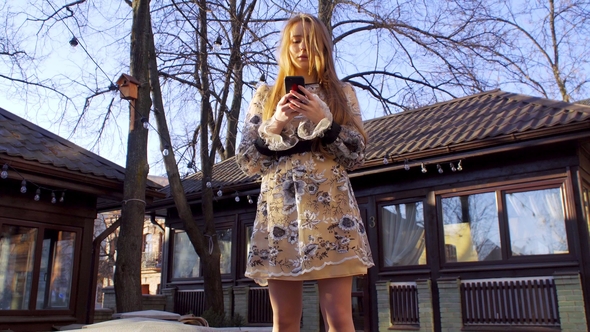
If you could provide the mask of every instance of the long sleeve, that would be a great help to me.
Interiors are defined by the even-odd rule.
[[[325,136],[329,136],[334,131],[339,130],[336,139],[325,145],[327,151],[334,155],[336,161],[346,169],[352,170],[364,164],[365,158],[365,151],[366,143],[362,134],[358,131],[356,127],[351,124],[342,125],[334,124],[326,131]],[[360,124],[362,124],[360,109],[357,97],[352,85],[347,84],[343,87],[347,98],[349,107],[353,115]]]
[[[250,103],[242,132],[242,137],[236,153],[236,161],[240,169],[249,176],[257,174],[263,174],[272,166],[276,163],[276,159],[272,156],[268,156],[260,153],[256,147],[256,142],[259,137],[258,130],[262,122],[262,116],[264,101],[270,89],[268,85],[262,85],[256,91]]]

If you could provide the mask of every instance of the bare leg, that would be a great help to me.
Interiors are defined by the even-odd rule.
[[[300,324],[302,312],[302,299],[303,281],[286,281],[269,279],[268,282],[270,301],[273,309],[273,332],[298,332],[300,329]]]
[[[318,285],[320,304],[328,332],[355,332],[352,316],[352,277],[347,277],[324,279],[318,280]]]

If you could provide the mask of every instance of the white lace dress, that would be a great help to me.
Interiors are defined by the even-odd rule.
[[[262,121],[263,104],[271,88],[264,84],[256,92],[250,104],[236,159],[240,168],[248,175],[260,174],[262,178],[246,271],[246,276],[253,279],[260,285],[267,285],[267,279],[296,280],[310,280],[366,274],[368,268],[374,266],[365,228],[345,169],[354,169],[364,162],[365,143],[362,136],[353,126],[333,124],[331,114],[325,102],[321,105],[327,117],[316,125],[304,118],[295,119],[278,135],[266,132],[268,121]],[[282,155],[282,151],[289,150],[301,141],[321,140],[326,152],[304,152]],[[349,106],[360,121],[360,113],[356,95],[351,85],[343,83]],[[305,86],[323,101],[326,97],[318,84]]]

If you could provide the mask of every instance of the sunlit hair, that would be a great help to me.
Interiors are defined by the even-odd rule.
[[[280,99],[285,94],[284,77],[295,75],[296,67],[289,54],[289,47],[291,43],[291,29],[299,22],[303,23],[304,40],[309,61],[309,75],[317,77],[318,82],[325,92],[327,97],[326,103],[330,109],[335,122],[346,125],[355,125],[367,142],[367,136],[361,123],[354,117],[348,106],[347,99],[341,83],[336,74],[333,56],[333,44],[329,33],[325,25],[318,19],[311,15],[303,13],[296,15],[288,20],[282,32],[278,58],[279,70],[275,85],[271,90],[264,106],[263,118],[266,120],[271,118]]]

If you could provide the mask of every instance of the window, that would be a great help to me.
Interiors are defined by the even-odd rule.
[[[381,228],[384,267],[415,265],[422,265],[426,264],[426,256],[423,207],[423,202],[413,202],[408,203],[388,205],[381,208]]]
[[[172,272],[172,278],[194,278],[200,276],[200,259],[195,250],[186,233],[187,232],[174,232],[174,239],[173,261]]]
[[[77,232],[30,226],[3,224],[0,228],[0,287],[0,310],[32,310],[31,306],[39,310],[65,310],[70,308],[76,248]],[[41,247],[40,257],[35,257],[36,249]],[[39,278],[34,281],[35,271],[38,271]],[[36,294],[33,294],[33,285],[37,285]]]
[[[567,237],[565,227],[565,218],[563,209],[561,192],[559,188],[548,189],[516,193],[510,193],[505,195],[510,233],[510,243],[513,256],[528,255],[540,255],[568,253]],[[533,233],[529,230],[535,230]]]
[[[446,262],[472,262],[495,261],[510,258],[503,255],[518,256],[569,254],[566,234],[562,192],[561,186],[548,186],[547,188],[526,190],[499,189],[494,191],[441,198],[440,203]],[[504,246],[509,249],[503,251]]]
[[[0,247],[0,281],[0,309],[5,310],[28,310],[33,276],[35,247],[37,242],[37,228],[3,225],[1,230]]]
[[[501,249],[499,230],[497,209],[495,193],[487,193],[445,198],[441,200],[445,248],[455,247],[451,250],[445,250],[446,262],[467,262],[493,260],[501,259],[499,250]]]
[[[229,229],[217,230],[218,241],[221,253],[220,262],[220,266],[221,274],[227,274],[231,273],[231,261],[232,239],[232,228],[227,228]]]
[[[172,278],[195,278],[201,276],[200,265],[200,259],[195,250],[186,233],[186,232],[174,232],[174,246],[172,270]],[[218,229],[216,232],[221,253],[220,262],[220,270],[222,274],[226,274],[231,273],[232,228],[228,228],[226,229]]]

